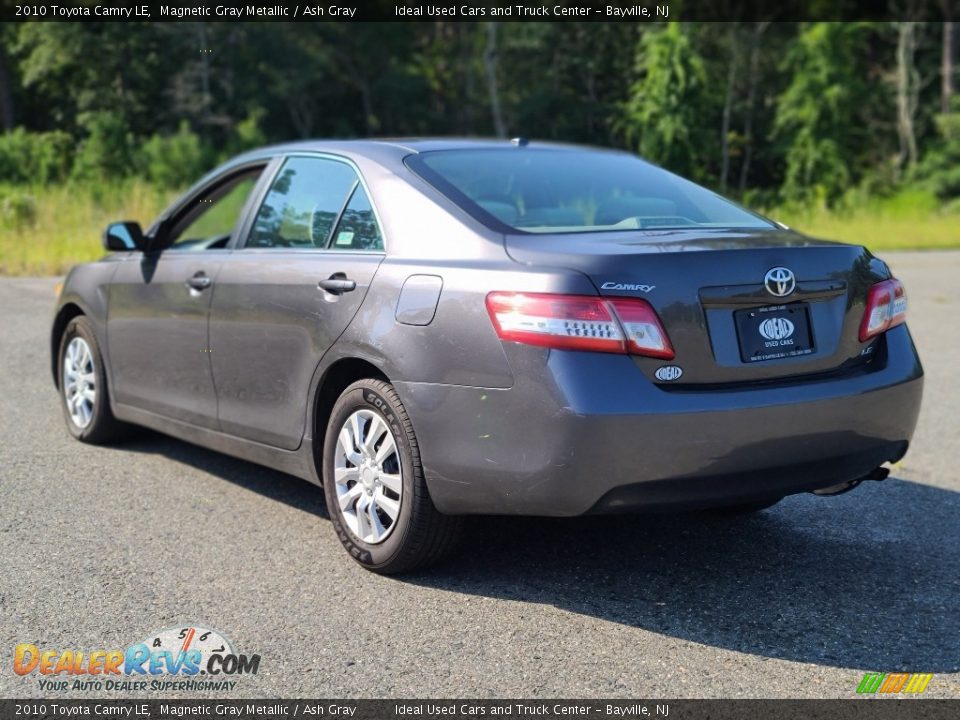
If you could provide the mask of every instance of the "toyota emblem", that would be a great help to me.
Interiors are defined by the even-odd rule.
[[[764,280],[764,285],[769,293],[777,297],[785,297],[791,294],[795,290],[796,284],[796,280],[793,272],[787,268],[778,266],[770,269],[766,274]]]

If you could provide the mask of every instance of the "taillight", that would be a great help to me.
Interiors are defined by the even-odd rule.
[[[869,290],[865,312],[860,328],[859,337],[860,341],[864,342],[904,322],[907,306],[906,296],[902,283],[894,278],[873,285]]]
[[[623,298],[609,299],[591,296],[530,293],[491,292],[486,299],[487,308],[497,333],[501,339],[552,348],[638,354],[667,359],[674,358],[673,348],[653,308],[643,299]]]

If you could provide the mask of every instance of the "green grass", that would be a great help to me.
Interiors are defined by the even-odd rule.
[[[888,198],[868,200],[857,205],[855,209],[844,211],[831,211],[824,209],[784,208],[769,210],[765,214],[807,235],[863,245],[872,250],[904,250],[960,248],[960,206],[956,202],[944,207],[932,195],[916,190],[907,190]]]
[[[100,258],[104,253],[101,241],[103,229],[111,222],[119,220],[136,220],[146,228],[176,196],[177,192],[161,191],[139,180],[113,185],[67,185],[47,187],[0,187],[0,275],[14,275],[27,276],[64,274],[72,265]]]
[[[47,187],[0,186],[0,275],[54,275],[64,273],[75,264],[102,257],[101,235],[106,224],[119,220],[137,220],[145,227],[176,197],[177,192],[160,190],[142,181],[128,181],[112,185],[67,185]],[[942,207],[931,195],[910,189],[883,200],[873,199],[862,202],[851,211],[829,211],[825,209],[782,208],[766,211],[767,215],[809,235],[865,245],[873,250],[960,248],[960,203]]]

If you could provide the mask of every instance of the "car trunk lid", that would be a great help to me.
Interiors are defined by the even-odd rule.
[[[870,361],[876,343],[859,343],[858,331],[869,286],[889,276],[886,266],[862,247],[812,239],[788,230],[748,231],[687,229],[575,234],[512,234],[505,237],[506,250],[515,261],[532,266],[573,269],[588,274],[601,296],[643,297],[658,313],[677,354],[672,361],[635,357],[636,364],[652,381],[663,385],[722,384],[769,381],[800,375],[834,372]],[[783,298],[773,294],[783,289],[792,274],[795,285]],[[765,281],[769,272],[778,268],[786,271],[771,278],[772,290]]]

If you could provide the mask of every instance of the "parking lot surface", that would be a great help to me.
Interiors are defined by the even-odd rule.
[[[320,489],[291,477],[146,431],[124,444],[112,448],[80,445],[67,434],[49,371],[48,338],[54,279],[0,279],[0,534],[0,697],[104,697],[852,697],[864,671],[934,672],[925,696],[960,698],[960,253],[889,253],[885,257],[906,286],[910,304],[908,321],[927,371],[923,412],[912,449],[884,483],[872,482],[838,498],[795,496],[754,517],[718,520],[701,516],[619,516],[562,520],[493,518],[474,521],[467,547],[457,559],[422,574],[389,579],[365,572],[348,559],[333,534]],[[12,671],[15,644],[32,643],[43,649],[92,651],[127,647],[167,627],[196,625],[220,630],[240,652],[262,656],[258,674],[238,677],[231,692],[42,691],[36,674],[21,678]]]

